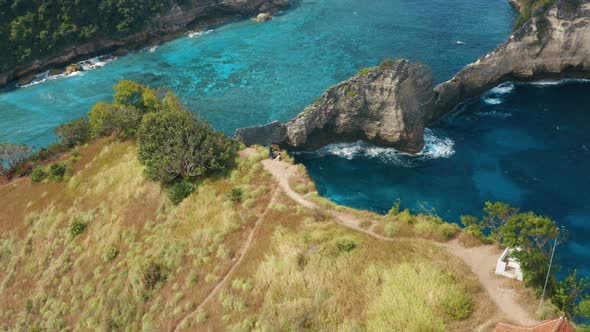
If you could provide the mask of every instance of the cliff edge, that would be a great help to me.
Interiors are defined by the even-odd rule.
[[[493,51],[465,67],[450,80],[433,87],[432,75],[426,66],[412,64],[406,60],[388,61],[386,65],[363,71],[354,77],[327,90],[320,99],[286,124],[275,122],[270,125],[238,129],[235,136],[249,145],[277,143],[294,149],[306,149],[317,148],[330,143],[361,139],[378,145],[396,148],[411,153],[419,152],[424,143],[423,132],[426,126],[451,111],[458,105],[506,81],[529,81],[541,79],[590,78],[590,0],[556,0],[553,4],[536,7],[531,11],[531,18],[518,28],[508,40]],[[520,11],[527,10],[520,1],[511,0]]]
[[[387,60],[377,67],[365,69],[355,76],[330,88],[312,105],[308,107],[294,119],[283,125],[277,122],[262,126],[238,129],[235,136],[247,144],[260,144],[279,143],[294,149],[314,149],[333,142],[364,140],[375,144],[392,147],[409,152],[419,152],[424,146],[424,119],[431,116],[435,100],[432,87],[434,79],[428,66],[413,64],[406,60]]]

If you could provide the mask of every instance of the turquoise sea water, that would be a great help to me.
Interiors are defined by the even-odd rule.
[[[329,86],[349,77],[364,67],[376,65],[384,58],[406,57],[430,65],[438,81],[447,80],[463,66],[491,50],[509,36],[515,13],[505,0],[301,0],[294,8],[264,24],[247,21],[221,26],[206,34],[178,39],[153,49],[133,53],[95,70],[71,77],[60,77],[37,84],[0,93],[0,141],[23,142],[40,148],[54,142],[53,128],[59,124],[85,115],[96,101],[111,99],[113,85],[124,77],[155,87],[170,86],[190,109],[212,122],[215,127],[229,134],[239,127],[261,124],[274,120],[287,120],[302,110]],[[395,151],[379,149],[364,145],[333,146],[313,154],[302,154],[297,157],[308,166],[322,193],[343,204],[380,211],[385,211],[396,197],[401,197],[404,205],[416,208],[418,201],[426,201],[442,215],[454,221],[459,213],[476,213],[485,199],[499,199],[553,215],[574,230],[574,241],[561,253],[570,255],[578,267],[590,259],[590,248],[583,240],[589,238],[588,176],[584,171],[590,164],[587,152],[581,146],[588,146],[588,115],[580,112],[590,101],[582,96],[588,92],[587,85],[569,86],[546,87],[522,86],[498,91],[485,102],[474,102],[458,115],[447,118],[429,132],[428,150],[422,158],[401,157]]]

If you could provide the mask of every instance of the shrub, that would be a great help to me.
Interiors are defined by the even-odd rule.
[[[49,174],[51,179],[54,180],[61,180],[64,176],[66,172],[67,167],[65,163],[55,163],[49,166]]]
[[[352,239],[347,237],[343,237],[335,240],[334,241],[335,246],[341,251],[349,252],[355,249],[357,246],[356,242]]]
[[[213,130],[209,124],[200,120],[190,112],[183,109],[149,113],[145,115],[138,132],[139,146],[139,160],[145,166],[145,173],[148,178],[166,183],[180,177],[186,180],[194,180],[227,169],[233,160],[237,149],[238,144],[222,133]]]
[[[11,181],[17,171],[23,164],[29,156],[32,150],[32,148],[26,145],[22,144],[0,143],[0,174],[6,177],[7,181]]]
[[[154,289],[156,285],[160,282],[164,280],[164,276],[162,272],[162,269],[160,264],[154,261],[149,261],[145,267],[143,273],[144,284],[144,288],[149,291]]]
[[[141,112],[131,106],[115,105],[104,102],[99,102],[93,106],[91,112],[88,113],[90,127],[92,136],[96,137],[113,135],[117,138],[126,138],[134,136],[141,121]]]
[[[175,205],[177,205],[183,201],[187,197],[194,192],[194,188],[193,184],[187,181],[183,180],[178,180],[171,185],[168,192],[168,196],[171,202]]]
[[[393,69],[395,64],[395,60],[391,59],[386,59],[380,63],[379,67],[382,69]]]
[[[392,208],[388,211],[388,215],[391,216],[395,216],[399,214],[400,212],[401,199],[399,198],[398,197],[392,206]]]
[[[89,140],[91,128],[89,122],[84,119],[80,118],[60,125],[55,130],[56,135],[60,138],[60,142],[65,146],[72,147],[76,145],[85,143]]]
[[[442,306],[445,312],[451,320],[464,320],[470,317],[474,309],[474,305],[473,302],[464,291],[457,288],[449,288],[445,297],[442,301]]]
[[[369,73],[374,69],[372,68],[364,68],[358,71],[360,72],[357,72],[361,75],[364,75]]]
[[[37,183],[42,181],[49,177],[49,173],[46,169],[46,168],[40,165],[35,167],[32,173],[31,180],[32,178],[32,181]]]
[[[458,225],[454,224],[447,223],[443,223],[438,225],[438,229],[439,235],[442,240],[447,241],[451,239],[459,232],[460,232],[460,228]]]
[[[229,195],[230,201],[234,203],[238,203],[242,202],[243,196],[243,189],[239,187],[235,187],[230,190]]]
[[[398,232],[398,227],[395,223],[390,221],[391,222],[387,222],[384,227],[384,234],[388,237],[394,237]]]
[[[397,218],[401,221],[405,223],[410,224],[414,223],[416,221],[416,217],[412,215],[408,208],[407,208],[397,215]]]
[[[70,224],[70,226],[69,231],[71,236],[75,237],[81,234],[86,230],[87,224],[80,218],[74,218]]]
[[[106,252],[105,251],[104,258],[105,262],[109,262],[114,260],[119,254],[119,250],[117,248],[113,247],[109,247]]]

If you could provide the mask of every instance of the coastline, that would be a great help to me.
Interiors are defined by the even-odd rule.
[[[251,5],[247,1],[239,7],[234,9],[228,7],[224,8],[215,7],[210,12],[206,9],[199,7],[184,11],[180,8],[173,9],[166,15],[155,17],[152,25],[146,26],[144,30],[130,35],[118,38],[113,38],[106,36],[101,36],[90,41],[68,47],[55,54],[31,61],[30,63],[17,66],[7,72],[0,72],[0,90],[17,85],[25,85],[31,83],[38,74],[49,71],[52,76],[64,73],[67,66],[82,61],[109,54],[116,56],[125,56],[128,52],[146,47],[155,46],[181,37],[186,33],[192,31],[204,31],[221,25],[248,19],[262,12],[275,14],[292,6],[288,0],[263,0],[254,8],[242,8]]]

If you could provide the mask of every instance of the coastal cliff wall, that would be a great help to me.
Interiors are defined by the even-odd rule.
[[[123,37],[114,38],[109,36],[101,36],[90,41],[68,47],[57,54],[34,60],[29,63],[15,67],[8,71],[0,73],[0,87],[20,78],[30,78],[34,74],[44,71],[57,68],[61,69],[75,61],[124,48],[134,48],[149,43],[158,43],[176,38],[188,30],[218,24],[229,20],[256,15],[261,12],[276,12],[289,6],[289,0],[186,0],[182,6],[173,1],[170,9],[153,17],[140,32]]]
[[[276,122],[263,126],[240,129],[236,132],[236,137],[248,144],[258,144],[281,143],[295,149],[311,149],[335,142],[363,140],[380,145],[390,146],[403,150],[418,152],[423,148],[424,124],[423,118],[428,116],[434,106],[433,75],[427,66],[413,64],[406,60],[385,61],[380,67],[363,70],[357,75],[328,89],[314,104],[309,106],[295,118],[284,125]]]
[[[406,60],[396,60],[391,68],[377,67],[358,75],[327,90],[319,100],[285,125],[275,122],[270,125],[238,129],[235,136],[247,144],[263,144],[276,143],[290,148],[301,149],[317,148],[330,143],[362,139],[378,145],[392,147],[411,153],[419,152],[423,145],[423,131],[426,126],[451,111],[458,105],[506,81],[529,81],[541,79],[590,78],[590,0],[557,0],[554,5],[537,7],[529,19],[508,40],[493,51],[465,67],[450,80],[433,87],[430,71],[424,66],[413,65]],[[511,0],[517,9],[523,10],[523,4],[517,0]]]
[[[450,80],[435,87],[437,97],[435,119],[451,111],[459,104],[486,91],[499,84],[508,81],[528,81],[542,79],[585,78],[590,77],[590,1],[586,0],[573,12],[553,6],[547,10],[544,15],[535,16],[514,33],[507,42],[501,45],[492,52],[482,57],[475,62],[466,66]]]

